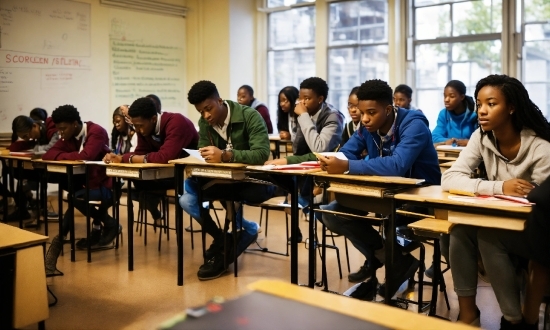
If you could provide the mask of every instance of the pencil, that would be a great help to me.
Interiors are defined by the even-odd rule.
[[[449,193],[457,195],[467,196],[476,197],[476,194],[471,192],[455,189],[451,189],[450,188]]]

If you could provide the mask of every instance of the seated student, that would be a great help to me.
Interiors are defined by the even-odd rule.
[[[13,119],[12,128],[13,133],[18,139],[9,146],[10,151],[22,151],[30,149],[37,153],[47,151],[57,142],[58,138],[57,130],[54,123],[51,118],[47,118],[45,122],[40,120],[36,121],[29,117],[21,115]],[[27,220],[32,217],[27,209],[27,205],[32,196],[31,190],[36,190],[40,179],[38,173],[34,171],[24,170],[23,177],[17,179],[27,179],[27,184],[23,186],[23,190],[22,199],[18,198],[17,191],[15,196],[16,210],[8,216],[7,221]]]
[[[293,86],[287,86],[282,89],[279,93],[278,97],[279,101],[278,103],[277,118],[277,128],[279,132],[280,138],[283,140],[289,140],[293,141],[296,133],[296,118],[294,113],[294,109],[296,105],[296,101],[299,97],[299,93],[298,89]]]
[[[156,95],[154,94],[150,94],[146,96],[146,97],[152,100],[155,104],[156,109],[159,114],[162,113],[162,106],[160,98]],[[126,108],[126,112],[127,114],[127,110]]]
[[[243,85],[238,89],[237,98],[238,103],[242,105],[248,106],[252,108],[257,110],[261,115],[265,122],[268,132],[268,134],[272,134],[273,132],[272,122],[271,121],[269,111],[266,105],[254,98],[254,92],[251,86],[247,85]]]
[[[326,102],[328,94],[329,88],[327,84],[323,79],[316,77],[312,77],[304,80],[300,85],[299,99],[296,104],[294,111],[296,115],[297,121],[296,135],[293,142],[293,156],[266,162],[268,164],[281,165],[299,163],[309,159],[313,152],[327,152],[334,151],[341,145],[344,117],[342,113]],[[311,183],[307,179],[300,190],[299,202],[304,208],[302,209],[305,214],[308,214],[309,195],[311,190]],[[299,229],[298,242],[302,241],[302,235]]]
[[[398,176],[425,179],[427,184],[439,184],[441,176],[436,152],[431,140],[431,136],[426,117],[419,112],[397,108],[392,105],[392,90],[386,82],[379,80],[369,80],[362,84],[357,93],[362,126],[340,150],[349,160],[343,160],[333,157],[325,157],[320,160],[322,169],[334,174],[354,174],[386,176]],[[378,231],[361,220],[324,213],[316,215],[331,231],[346,236],[352,243],[366,258],[365,263],[358,272],[349,275],[349,281],[358,282],[370,278],[372,292],[377,285],[376,270],[382,266],[385,260],[383,251],[384,243]],[[380,294],[383,295],[387,289],[392,297],[403,282],[412,276],[420,263],[410,254],[403,254],[397,244],[394,257],[395,262],[394,273],[390,274],[395,286],[389,288],[381,287]],[[351,210],[340,205],[336,200],[320,207],[326,210],[360,213],[360,211]],[[366,148],[370,157],[364,160],[361,154]],[[397,219],[398,223],[405,219]]]
[[[454,165],[442,175],[442,190],[456,189],[482,195],[491,195],[501,194],[524,197],[533,189],[535,184],[540,184],[550,176],[550,125],[539,109],[529,98],[527,90],[517,79],[503,75],[491,75],[477,82],[475,93],[480,128],[473,133],[467,146],[460,154]],[[502,239],[505,244],[507,235],[501,230],[461,225],[456,225],[450,233],[450,259],[453,266],[451,270],[460,308],[459,321],[479,326],[480,312],[476,305],[478,247],[502,312],[501,329],[521,329],[522,315],[520,297],[520,288],[515,275],[515,267],[508,255],[514,251],[507,251],[498,241]],[[484,161],[487,172],[488,180],[472,179],[469,175]],[[526,240],[520,244],[527,244]]]
[[[461,81],[455,80],[451,80],[446,85],[444,91],[444,96],[445,108],[440,111],[437,122],[437,126],[432,133],[433,144],[441,144],[462,146],[466,146],[471,135],[477,126],[477,114],[475,110],[475,106],[474,101],[471,96],[466,95],[466,86]]]
[[[82,122],[79,113],[73,105],[62,105],[52,112],[52,118],[60,135],[60,139],[43,156],[43,160],[81,160],[100,161],[109,151],[108,145],[109,139],[106,130],[93,122]],[[90,182],[89,191],[89,200],[101,201],[100,206],[90,208],[90,216],[93,220],[93,226],[90,238],[90,243],[93,247],[110,245],[121,230],[121,226],[116,227],[116,220],[108,214],[108,209],[112,204],[112,180],[106,176],[106,167],[98,166],[90,166],[89,171]],[[68,210],[64,215],[62,230],[63,237],[55,236],[52,241],[46,257],[46,270],[47,274],[55,272],[57,259],[61,251],[64,238],[70,231],[70,223],[74,218],[73,210]],[[88,201],[84,200],[86,192],[84,185],[85,181],[80,175],[74,178],[75,189],[73,206],[83,214],[87,214]],[[76,244],[80,248],[87,249],[87,239],[82,239]],[[61,187],[66,190],[67,181],[61,183]]]
[[[348,98],[348,106],[347,106],[351,120],[345,127],[343,131],[341,144],[344,145],[361,125],[360,121],[361,117],[360,112],[358,108],[358,103],[359,101],[357,97],[357,91],[359,90],[359,86],[357,86],[352,89]]]
[[[111,135],[111,149],[115,155],[121,155],[129,152],[133,152],[137,146],[137,134],[135,134],[135,129],[132,124],[127,122],[126,117],[124,113],[128,112],[128,105],[120,105],[113,113],[113,124],[114,126]]]
[[[163,112],[159,114],[152,98],[143,97],[134,101],[130,107],[128,113],[137,133],[138,139],[137,146],[133,152],[129,152],[119,155],[112,153],[105,155],[104,162],[109,163],[167,163],[171,160],[183,157],[183,148],[190,149],[196,149],[198,141],[198,135],[193,124],[189,119],[178,113]],[[132,198],[138,199],[141,191],[165,190],[174,188],[174,179],[169,179],[150,181],[134,181],[137,192]],[[145,200],[145,207],[152,215],[155,225],[161,225],[163,216],[158,208],[161,198],[157,196],[148,196]]]
[[[41,108],[34,108],[34,109],[30,111],[29,117],[30,117],[35,121],[40,121],[44,122],[47,120],[48,116],[48,114],[46,110]]]
[[[211,81],[199,81],[193,85],[188,94],[188,99],[202,116],[199,122],[199,149],[202,157],[209,163],[232,162],[257,165],[262,164],[266,161],[270,153],[268,133],[264,122],[258,112],[253,109],[228,100],[223,100],[220,96],[216,87]],[[197,274],[200,280],[207,280],[216,278],[222,275],[227,269],[224,264],[225,256],[229,265],[233,260],[233,253],[240,254],[257,239],[257,232],[250,233],[247,229],[241,230],[237,251],[232,251],[232,235],[227,235],[229,251],[224,251],[224,238],[222,229],[218,228],[208,212],[200,212],[197,193],[200,188],[196,179],[192,177],[184,182],[185,193],[180,197],[179,202],[183,209],[200,223],[204,231],[214,238],[213,243],[205,253],[207,262],[200,267]],[[275,186],[243,182],[231,184],[215,184],[202,191],[202,195],[205,200],[219,200],[230,199],[234,201],[245,201],[255,203],[260,203],[272,197],[275,190]],[[237,226],[240,230],[239,218],[243,215],[237,215]]]
[[[411,105],[413,92],[412,88],[404,84],[400,84],[395,88],[394,93],[393,100],[395,106],[409,110],[414,110],[422,112],[423,111]]]

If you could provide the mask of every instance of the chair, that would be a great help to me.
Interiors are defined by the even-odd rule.
[[[260,207],[261,211],[259,224],[262,226],[263,213],[265,209],[265,213],[266,217],[265,222],[264,233],[264,237],[267,237],[268,230],[269,212],[270,210],[275,211],[281,211],[285,212],[286,234],[286,238],[285,242],[289,241],[289,219],[287,210],[290,210],[290,204],[288,204],[288,199],[284,196],[277,196],[279,197],[274,197],[262,203],[257,204],[247,203],[245,205],[256,207]],[[289,246],[285,243],[286,247],[286,251],[285,253],[267,250],[269,249],[266,247],[262,247],[257,241],[256,243],[258,247],[257,249],[248,249],[245,251],[256,251],[269,253],[286,256],[289,256]]]
[[[167,241],[169,241],[169,230],[174,228],[169,228],[169,205],[168,198],[170,197],[167,193],[171,190],[163,191],[140,191],[138,199],[139,199],[139,205],[138,216],[136,221],[138,224],[136,227],[136,233],[139,229],[140,236],[144,233],[144,245],[147,245],[147,226],[153,226],[155,234],[159,228],[158,252],[161,250],[161,244],[162,240],[161,238],[163,230],[167,237]],[[150,197],[158,197],[162,198],[160,203],[162,212],[161,224],[159,224],[155,221],[154,223],[150,224],[148,222],[148,213],[145,207],[145,203],[141,202]],[[143,230],[145,224],[145,231]]]

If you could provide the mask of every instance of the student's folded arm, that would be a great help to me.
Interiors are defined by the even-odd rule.
[[[349,162],[349,174],[360,174],[386,176],[405,176],[424,148],[431,144],[429,130],[421,119],[410,121],[407,125],[400,128],[399,136],[400,140],[393,151],[392,155],[381,157],[371,158],[368,160],[357,160]]]
[[[45,152],[52,148],[56,143],[59,139],[59,135],[57,134],[53,134],[48,144],[44,145],[36,145],[34,149],[35,152]]]
[[[104,130],[93,130],[89,131],[86,137],[85,144],[82,150],[83,151],[64,152],[57,155],[56,160],[86,160],[95,161],[102,160],[103,156],[102,156],[108,148],[108,142],[109,142],[107,134]]]
[[[58,140],[42,157],[43,160],[57,160],[58,155],[68,152],[68,150],[65,150],[64,147],[65,145],[62,140]]]
[[[546,141],[542,141],[533,147],[535,148],[530,149],[529,154],[533,156],[532,163],[533,161],[532,168],[531,181],[532,181],[540,185],[543,182],[550,176],[550,157],[548,157],[548,150],[550,150],[550,143]]]
[[[307,145],[312,152],[329,152],[334,151],[341,141],[343,126],[343,119],[338,116],[332,115],[329,116],[334,119],[329,119],[319,134],[317,133],[316,128],[309,115],[306,113],[298,116],[298,120]]]
[[[234,162],[255,165],[263,165],[269,157],[270,149],[269,138],[265,124],[263,119],[257,111],[255,111],[245,116],[245,126],[248,134],[250,150],[233,150],[234,158]]]
[[[351,161],[356,160],[362,160],[361,154],[363,150],[367,149],[367,145],[365,139],[366,138],[371,138],[367,135],[370,134],[363,128],[361,128],[357,131],[356,131],[342,147],[339,151],[343,153],[347,158],[347,159]],[[362,131],[361,135],[358,134],[359,130],[363,130]]]
[[[476,170],[483,160],[481,151],[482,149],[480,130],[476,130],[472,135],[468,145],[462,150],[454,164],[446,171],[442,174],[442,188],[445,192],[451,189],[456,189],[472,193],[476,193],[482,195],[489,195],[502,194],[503,181],[490,181],[471,178],[471,173]]]
[[[442,109],[438,115],[437,124],[435,128],[432,132],[432,139],[433,143],[439,143],[444,142],[449,139],[446,124],[445,118],[446,112],[445,114],[446,109]]]
[[[181,153],[183,147],[188,146],[192,141],[196,133],[194,126],[185,120],[184,116],[173,116],[170,121],[166,123],[166,134],[163,142],[158,151],[145,153],[147,155],[147,163],[167,163],[171,160],[177,159]]]
[[[201,118],[199,121],[199,135],[198,148],[206,147],[211,145],[211,142],[208,133],[208,129],[209,131],[210,127],[205,120]]]
[[[317,157],[312,153],[306,153],[308,154],[300,155],[294,155],[286,157],[287,163],[288,164],[298,164],[303,162],[312,161],[316,161],[317,159]]]

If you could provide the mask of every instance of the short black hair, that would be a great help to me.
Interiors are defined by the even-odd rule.
[[[405,84],[400,84],[395,88],[394,93],[401,93],[408,97],[408,98],[412,98],[413,91],[411,87]]]
[[[243,85],[237,90],[245,89],[249,93],[251,97],[254,97],[254,91],[252,87],[248,85]]]
[[[62,105],[55,109],[52,113],[52,119],[55,124],[58,124],[63,122],[68,123],[72,123],[76,121],[82,125],[82,122],[77,108],[72,105]]]
[[[327,99],[329,88],[326,82],[326,81],[321,78],[317,77],[310,77],[301,82],[300,87],[300,89],[310,89],[314,91],[318,96],[323,96],[325,102]]]
[[[374,79],[365,81],[360,87],[357,93],[358,100],[372,100],[385,103],[383,105],[389,105],[393,104],[393,93],[391,87],[384,81],[378,79]]]
[[[140,117],[146,119],[151,119],[153,116],[158,115],[157,108],[155,102],[150,98],[146,97],[142,97],[134,101],[130,107],[128,113],[131,118]]]
[[[188,93],[188,100],[191,104],[195,105],[200,103],[209,98],[214,97],[219,97],[219,94],[215,84],[210,81],[203,80],[194,84],[191,88]]]
[[[150,94],[145,97],[152,99],[154,101],[155,105],[157,108],[157,113],[161,113],[161,101],[159,97],[156,95],[154,94]]]
[[[21,133],[22,134],[29,132],[32,128],[35,121],[32,118],[22,115],[15,117],[12,123],[12,130],[13,134]]]
[[[47,111],[45,109],[41,108],[33,108],[35,109],[31,110],[30,115],[29,115],[32,119],[36,121],[37,120],[45,121],[47,119],[48,115]]]

